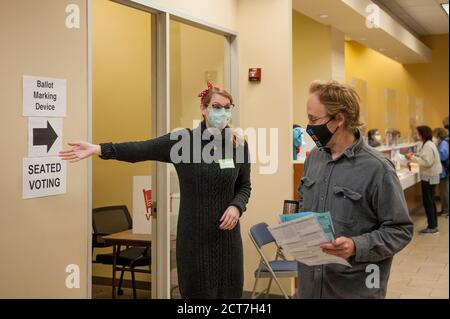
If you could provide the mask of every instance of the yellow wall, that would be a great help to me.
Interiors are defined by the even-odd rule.
[[[449,40],[448,33],[444,35],[428,36],[420,39],[432,50],[433,58],[432,63],[428,64],[419,64],[405,65],[405,70],[411,79],[408,83],[408,90],[417,91],[419,96],[423,96],[425,100],[425,107],[424,111],[425,123],[433,128],[442,126],[442,118],[449,115],[449,63]]]
[[[1,254],[0,271],[0,298],[86,298],[88,294],[87,286],[88,228],[88,217],[87,161],[67,166],[67,194],[23,200],[22,195],[22,158],[28,157],[28,117],[22,116],[22,75],[33,75],[67,79],[67,115],[63,120],[63,145],[70,141],[87,139],[87,48],[86,0],[42,0],[38,1],[18,0],[2,0],[0,4],[0,42],[2,46],[0,52],[0,93],[2,104],[0,108],[0,147],[2,151],[1,163],[0,202],[0,250]],[[65,9],[68,4],[77,4],[80,9],[80,29],[69,29],[65,27],[66,14]],[[65,284],[67,275],[66,267],[71,264],[78,264],[80,272],[80,288],[68,289]]]
[[[171,129],[183,127],[192,128],[193,124],[193,120],[201,120],[200,105],[200,100],[197,96],[199,92],[206,88],[206,81],[209,80],[215,85],[219,87],[224,87],[225,53],[226,38],[220,35],[184,24],[176,21],[170,21],[171,43],[170,54],[171,62],[170,66],[171,78],[171,94],[170,98],[171,110]]]
[[[442,118],[448,114],[448,35],[428,36],[422,40],[433,50],[433,63],[421,64],[403,65],[373,50],[353,41],[346,42],[345,49],[345,60],[347,83],[354,78],[366,81],[368,89],[367,101],[368,105],[368,128],[377,128],[384,132],[386,125],[385,115],[387,111],[387,104],[385,100],[385,90],[390,89],[396,92],[396,102],[399,114],[398,127],[401,132],[403,139],[407,138],[410,132],[409,127],[409,108],[407,102],[407,95],[423,99],[424,105],[424,124],[434,127],[442,126]]]
[[[105,0],[95,0],[93,4],[93,114],[93,143],[126,141],[147,139],[151,137],[151,37],[151,18],[150,14]],[[106,161],[93,157],[93,207],[123,204],[127,205],[131,214],[132,206],[132,188],[133,176],[140,175],[150,175],[151,169],[150,162],[130,164],[113,161]]]
[[[127,7],[107,0],[96,0],[92,2],[93,73],[93,143],[144,140],[151,138],[151,14]],[[93,160],[93,208],[112,205],[126,205],[132,215],[133,176],[151,175],[151,162],[146,162],[131,164],[115,161],[105,161],[95,156]],[[106,266],[99,264],[93,264],[93,276],[111,276],[111,266]],[[111,252],[111,249],[95,249],[95,254]]]
[[[331,56],[332,52],[331,31],[329,27],[315,21],[293,9],[292,14],[292,30],[293,64],[294,123],[305,127],[307,123],[306,104],[309,87],[312,81],[317,80],[328,80],[332,78],[332,60]]]

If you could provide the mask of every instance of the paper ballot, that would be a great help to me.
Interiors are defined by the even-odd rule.
[[[282,247],[284,251],[300,262],[310,266],[334,263],[352,267],[345,259],[324,253],[320,248],[320,244],[333,240],[334,236],[334,229],[330,213],[318,213],[309,212],[279,216],[282,223],[268,228],[278,245]]]

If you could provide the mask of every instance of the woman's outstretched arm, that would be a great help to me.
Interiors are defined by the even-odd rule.
[[[144,141],[134,142],[112,143],[102,143],[98,145],[85,142],[81,142],[69,143],[70,148],[60,152],[60,156],[63,160],[67,160],[72,163],[76,162],[93,155],[98,155],[103,159],[112,159],[134,163],[135,162],[150,160],[165,162],[171,162],[170,155],[171,147],[178,141],[170,139],[170,133],[156,138]]]

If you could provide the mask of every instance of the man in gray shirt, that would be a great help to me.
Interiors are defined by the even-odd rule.
[[[402,188],[392,163],[380,153],[365,144],[358,129],[362,125],[359,121],[359,99],[357,93],[351,88],[333,81],[326,83],[314,82],[310,88],[310,95],[307,103],[308,123],[307,131],[317,145],[306,160],[304,173],[299,186],[301,211],[325,212],[330,210],[335,228],[336,238],[333,242],[321,244],[321,248],[326,253],[347,259],[352,267],[335,264],[330,264],[311,267],[298,263],[299,298],[385,298],[387,286],[393,256],[410,242],[413,232],[413,224],[409,216]]]

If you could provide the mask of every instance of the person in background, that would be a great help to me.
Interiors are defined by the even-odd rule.
[[[449,130],[449,118],[448,116],[444,118],[443,121],[443,125],[445,129]]]
[[[324,253],[344,258],[351,264],[351,268],[337,264],[329,264],[314,266],[298,263],[299,298],[385,298],[393,256],[402,249],[412,240],[413,224],[409,216],[404,194],[393,164],[379,152],[365,143],[358,128],[361,128],[359,98],[354,88],[332,81],[327,83],[315,82],[311,85],[307,102],[308,125],[306,131],[317,145],[306,159],[299,189],[300,195],[299,212],[331,212],[336,238],[332,242],[322,243],[321,248]],[[367,284],[368,266],[377,268],[377,286],[373,287]]]
[[[438,215],[444,214],[448,218],[449,210],[449,142],[448,131],[443,128],[436,128],[433,132],[433,141],[436,145],[438,149],[440,157],[441,164],[443,168],[440,177],[439,188],[441,203],[441,210]]]
[[[368,144],[373,147],[377,147],[381,145],[381,135],[378,129],[372,129],[368,131]]]
[[[301,150],[301,146],[305,144],[305,143],[303,140],[303,130],[300,125],[294,124],[293,127],[293,159],[296,160],[297,160]]]
[[[419,164],[423,204],[427,217],[428,227],[420,231],[420,234],[439,234],[438,227],[436,204],[435,197],[435,187],[439,182],[439,176],[442,171],[442,166],[441,164],[438,150],[436,146],[432,141],[432,131],[430,127],[426,126],[418,126],[417,128],[418,135],[422,141],[423,145],[419,153],[420,154],[408,153],[406,156],[408,160]]]

